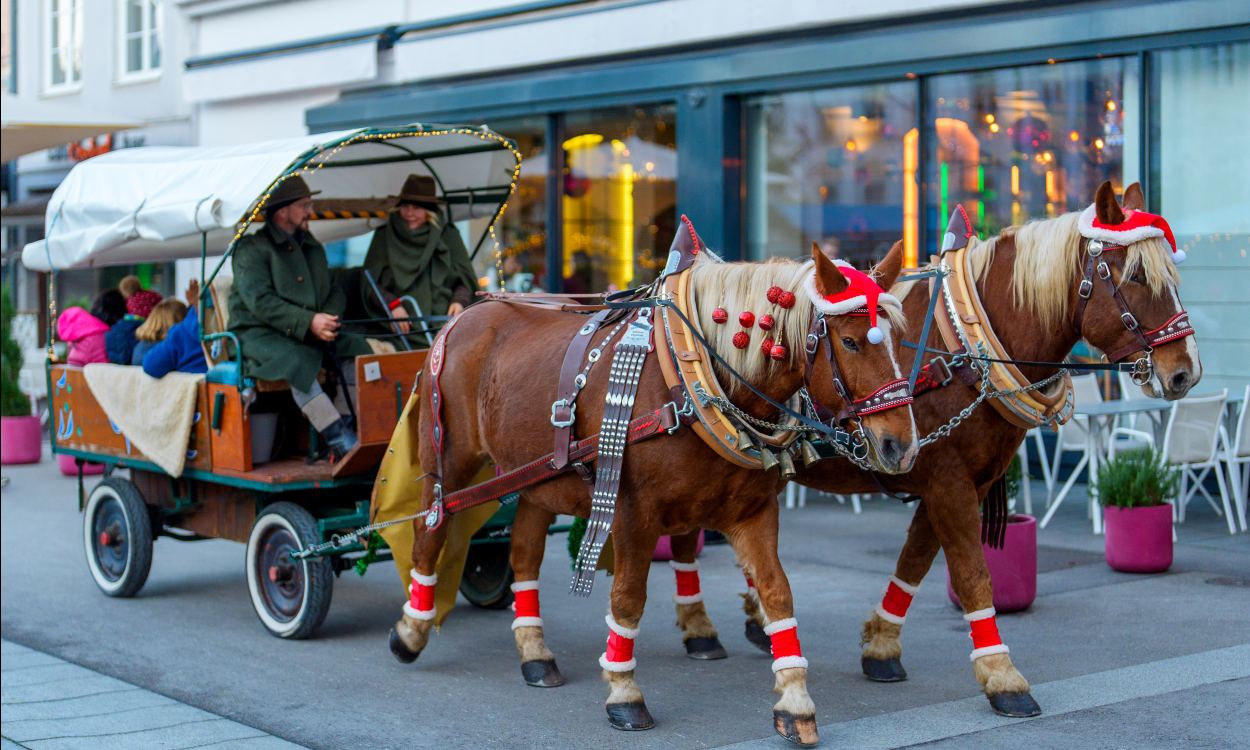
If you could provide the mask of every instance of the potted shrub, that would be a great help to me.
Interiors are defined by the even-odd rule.
[[[1167,501],[1176,495],[1179,479],[1177,472],[1165,465],[1152,448],[1122,452],[1100,469],[1094,490],[1104,512],[1105,546],[1106,561],[1111,568],[1122,572],[1153,573],[1167,571],[1173,560],[1172,523],[1173,508]]]
[[[983,551],[991,579],[993,605],[998,614],[1025,610],[1034,602],[1037,590],[1037,522],[1033,516],[1012,513],[1009,517],[1003,546],[997,549],[983,544]],[[1017,498],[1023,476],[1019,458],[1015,457],[1004,476],[1008,498]],[[948,598],[957,606],[962,606],[953,588],[948,566],[946,576]]]
[[[38,462],[41,458],[42,441],[41,426],[38,417],[31,416],[30,398],[19,389],[19,380],[23,357],[20,347],[10,334],[14,311],[6,288],[0,294],[0,463],[7,465]]]

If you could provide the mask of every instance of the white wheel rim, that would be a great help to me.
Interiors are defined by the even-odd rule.
[[[125,569],[115,582],[109,579],[101,568],[95,553],[95,544],[94,519],[100,505],[107,500],[114,500],[120,509],[127,526],[126,533],[129,534],[134,523],[125,504],[116,490],[107,484],[99,484],[90,494],[84,515],[83,529],[84,535],[84,548],[89,570],[96,584],[107,593],[113,593],[121,589],[126,582],[135,558],[136,550],[133,538],[128,543],[128,551]]]
[[[276,526],[286,529],[295,540],[300,541],[298,532],[286,518],[276,513],[268,513],[258,519],[249,536],[247,547],[247,568],[246,575],[250,597],[255,611],[267,629],[280,636],[291,633],[301,625],[308,610],[311,579],[307,561],[301,562],[303,576],[302,599],[299,609],[290,621],[284,622],[273,617],[269,611],[264,595],[261,591],[256,577],[259,573],[257,562],[259,553],[260,542],[265,533]]]

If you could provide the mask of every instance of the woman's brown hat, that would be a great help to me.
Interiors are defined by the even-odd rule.
[[[388,196],[400,203],[431,204],[436,206],[445,203],[445,200],[438,196],[435,181],[432,177],[423,175],[411,174],[406,179],[398,195]]]

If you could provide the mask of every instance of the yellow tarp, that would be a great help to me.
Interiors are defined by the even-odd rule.
[[[372,494],[371,509],[371,523],[386,521],[413,514],[421,510],[421,491],[426,472],[418,460],[419,396],[414,389],[400,417],[380,466]],[[501,506],[496,500],[450,516],[445,522],[448,526],[447,540],[436,565],[438,580],[435,597],[436,613],[435,625],[441,625],[454,606],[465,565],[470,539]],[[414,532],[412,523],[402,523],[383,529],[379,532],[391,549],[406,601],[412,563]],[[493,468],[487,467],[473,482],[482,482],[494,477]]]

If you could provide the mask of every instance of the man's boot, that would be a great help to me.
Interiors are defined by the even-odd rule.
[[[319,432],[323,440],[338,459],[344,456],[358,444],[358,437],[351,428],[347,418],[341,417],[337,421]]]

